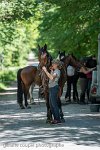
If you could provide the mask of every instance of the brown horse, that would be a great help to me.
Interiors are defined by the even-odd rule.
[[[18,70],[17,75],[17,101],[21,108],[22,109],[24,109],[26,106],[26,108],[30,108],[29,104],[28,106],[28,100],[27,102],[30,87],[34,82],[34,85],[38,85],[41,86],[41,79],[39,73],[40,73],[38,68],[34,66],[28,66],[26,67],[25,67],[21,69]],[[25,106],[24,108],[23,101],[23,96],[24,95],[25,102]]]
[[[81,63],[73,54],[69,54],[67,55],[66,56],[65,51],[61,52],[59,50],[59,56],[60,62],[61,60],[64,64],[66,68],[69,64],[69,63],[76,68],[80,66],[81,64]]]
[[[42,66],[45,65],[49,69],[50,64],[51,66],[51,61],[52,59],[48,52],[47,51],[47,47],[45,44],[43,48],[42,46],[41,49],[39,45],[39,52],[38,56],[39,62],[38,68],[34,66],[28,66],[24,68],[18,70],[17,75],[17,101],[21,109],[24,109],[26,106],[26,108],[30,108],[30,105],[29,107],[27,99],[28,97],[29,89],[32,84],[36,85],[43,86],[43,90],[46,101],[47,111],[47,120],[51,120],[52,117],[49,104],[48,89],[48,80],[44,74],[43,75]],[[25,106],[24,108],[23,100],[23,96],[24,94]],[[44,57],[44,54],[46,54],[46,57]]]
[[[52,116],[49,103],[49,94],[48,83],[49,81],[47,76],[43,70],[42,72],[42,68],[44,65],[47,69],[49,73],[50,72],[51,62],[52,59],[51,58],[48,52],[47,51],[44,51],[44,49],[40,49],[39,47],[39,59],[41,71],[41,74],[42,84],[44,91],[46,101],[47,111],[47,120],[48,118],[47,122],[48,121],[53,118],[52,117]],[[59,68],[61,73],[59,81],[58,85],[59,84],[58,102],[58,105],[60,113],[60,117],[62,121],[64,121],[62,109],[60,96],[61,97],[63,92],[63,88],[66,81],[66,72],[65,68],[64,63],[61,62],[60,68]],[[45,50],[47,49],[47,47],[45,44]]]
[[[45,43],[44,47],[40,48],[40,46],[38,46],[39,48],[38,58],[39,60],[39,64],[38,68],[34,66],[29,66],[18,70],[17,75],[17,87],[18,85],[17,94],[17,101],[22,109],[25,108],[26,106],[26,108],[30,108],[30,106],[28,104],[27,99],[29,91],[30,86],[33,84],[40,85],[38,86],[43,86],[43,90],[46,102],[47,112],[47,122],[49,122],[52,118],[51,110],[50,109],[49,100],[48,79],[46,75],[42,70],[42,66],[46,66],[47,70],[50,71],[49,67],[51,66],[52,57],[50,55],[47,50],[47,46]],[[61,105],[60,96],[62,95],[63,89],[64,84],[66,80],[66,73],[65,68],[63,63],[60,68],[61,72],[61,75],[59,81],[60,90],[59,91],[59,108],[61,116],[62,120],[63,119],[63,115]],[[25,107],[24,107],[23,102],[23,93],[24,95],[25,103]]]
[[[80,63],[73,54],[71,54],[65,55],[65,50],[64,52],[60,52],[59,50],[59,59],[63,62],[65,66],[66,73],[67,75],[67,67],[69,64],[75,67],[76,69],[75,68],[75,73],[73,79],[73,99],[76,103],[77,102],[79,101],[77,87],[77,82],[79,77],[79,73],[77,71],[79,67],[81,64]],[[68,90],[68,82],[67,85],[67,90],[65,96],[65,101],[67,96],[68,98],[69,93],[68,95],[69,88]],[[69,102],[71,101],[67,101],[65,102]]]
[[[26,108],[30,108],[29,104],[28,106],[28,100],[27,102],[30,87],[32,84],[37,85],[40,87],[41,86],[42,86],[41,74],[41,70],[40,63],[41,65],[40,57],[39,55],[38,59],[39,58],[40,65],[39,63],[38,67],[32,66],[28,66],[18,70],[17,75],[17,101],[21,109],[24,109],[26,106]],[[42,51],[42,53],[45,52],[47,52],[47,56],[48,58],[50,57],[48,52],[46,50],[47,46],[46,48],[46,45],[43,47],[41,49],[39,45],[39,54],[40,56],[40,51]],[[23,96],[24,94],[25,106],[24,108],[23,101]]]
[[[49,98],[49,92],[48,85],[49,79],[48,78],[42,69],[43,66],[45,66],[50,73],[50,68],[52,59],[51,55],[50,55],[47,50],[47,46],[45,43],[44,47],[40,48],[39,44],[38,46],[39,52],[38,54],[39,66],[40,73],[42,84],[44,96],[46,102],[47,112],[47,118],[46,122],[48,123],[51,122],[52,118],[52,114],[50,109]]]

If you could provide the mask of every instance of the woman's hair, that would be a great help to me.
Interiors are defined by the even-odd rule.
[[[57,64],[58,69],[61,69],[63,64],[62,63],[61,61],[57,59],[53,59],[52,62],[52,64]]]

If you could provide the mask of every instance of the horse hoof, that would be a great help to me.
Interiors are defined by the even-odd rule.
[[[51,120],[47,119],[46,122],[47,123],[51,123]]]
[[[65,119],[63,118],[61,118],[61,122],[64,123],[65,121]]]
[[[31,109],[31,107],[29,106],[25,107],[28,109]]]
[[[31,105],[36,105],[36,102],[32,102]]]
[[[25,107],[24,106],[20,106],[21,109],[25,109]]]

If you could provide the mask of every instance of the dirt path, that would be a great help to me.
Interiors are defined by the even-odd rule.
[[[53,125],[47,124],[45,123],[46,117],[46,111],[45,102],[43,101],[36,105],[32,105],[32,108],[30,109],[21,110],[17,104],[16,101],[16,83],[13,83],[5,92],[1,92],[0,95],[0,144],[3,144],[3,147],[8,145],[7,144],[7,143],[11,145],[16,143],[18,144],[25,143],[29,144],[30,143],[57,143],[62,144],[62,148],[64,146],[63,144],[68,145],[70,144],[76,146],[87,146],[89,147],[94,146],[94,148],[99,147],[100,145],[100,113],[90,113],[89,106],[90,105],[83,105],[75,104],[63,105],[63,109],[65,117],[66,122],[60,125]],[[36,90],[35,88],[34,93],[35,100],[37,100],[37,88]],[[62,102],[64,102],[64,94],[62,97]]]

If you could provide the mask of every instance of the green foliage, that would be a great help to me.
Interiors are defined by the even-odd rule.
[[[16,76],[17,70],[2,70],[4,71],[0,71],[0,82],[7,81],[12,81],[16,79]]]
[[[42,38],[43,40],[41,41],[47,42],[51,50],[51,51],[55,53],[55,51],[60,50],[64,50],[67,52],[65,53],[72,52],[77,56],[79,57],[83,55],[97,54],[97,40],[98,34],[100,31],[100,1],[96,0],[91,1],[91,0],[65,0],[60,1],[58,0],[44,0],[45,6],[46,8],[46,3],[48,3],[50,7],[48,7],[48,8],[44,15],[42,24],[41,24],[39,29],[41,37],[40,38],[40,42]]]
[[[10,81],[15,81],[16,79],[17,70],[16,69],[14,70],[6,70],[8,69],[0,71],[0,90],[2,90],[6,88],[6,86],[10,84],[12,82]]]
[[[17,19],[19,20],[19,19],[21,20],[26,19],[34,15],[34,9],[33,9],[35,6],[36,5],[35,0],[22,0],[24,1],[20,0],[2,0],[1,2],[0,9],[0,13],[1,11],[0,16],[0,17],[2,21],[11,21],[11,20],[13,21]]]
[[[26,62],[28,54],[33,49],[36,54],[38,53],[37,48],[37,44],[43,45],[47,43],[49,51],[56,58],[58,50],[66,51],[66,53],[72,52],[78,57],[85,55],[97,54],[97,37],[100,30],[100,1],[98,0],[71,0],[14,0],[1,0],[0,3],[0,55],[2,54],[4,58],[3,61],[3,67],[22,65]]]
[[[3,91],[6,87],[6,85],[2,83],[0,83],[0,91]]]
[[[2,54],[4,58],[3,62],[3,66],[7,67],[8,66],[12,66],[21,65],[26,62],[25,61],[27,57],[30,50],[36,46],[36,40],[38,36],[38,32],[37,28],[39,23],[40,14],[38,11],[40,8],[40,6],[37,7],[37,2],[34,0],[22,0],[24,1],[18,0],[3,0],[1,1],[0,2],[0,55]]]

